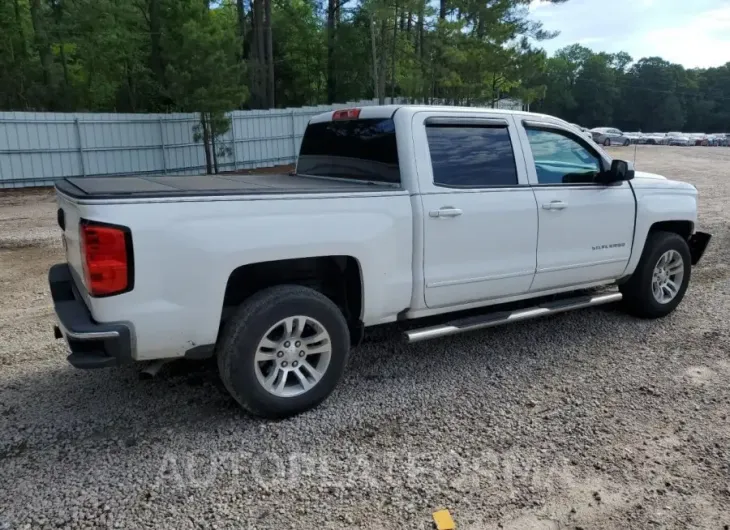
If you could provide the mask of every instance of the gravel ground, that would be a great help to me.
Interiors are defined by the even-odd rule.
[[[62,259],[51,191],[0,193],[0,418],[0,528],[118,528],[432,528],[430,514],[438,508],[449,508],[459,529],[674,528],[728,528],[730,507],[728,444],[730,436],[730,356],[730,234],[730,149],[646,147],[637,150],[637,168],[691,181],[701,192],[701,227],[715,236],[678,311],[661,321],[637,321],[612,308],[591,310],[414,345],[404,345],[380,329],[355,354],[337,391],[320,408],[288,421],[266,422],[246,416],[224,392],[211,363],[167,365],[155,380],[142,380],[136,367],[79,372],[66,364],[63,344],[51,338],[52,313],[45,275],[49,266]],[[632,149],[613,150],[632,159]]]

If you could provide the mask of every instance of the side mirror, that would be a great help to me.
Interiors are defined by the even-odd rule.
[[[610,183],[626,181],[633,179],[635,174],[634,168],[632,163],[622,160],[613,160],[609,171],[605,173],[603,178],[601,179],[603,183],[610,184]]]

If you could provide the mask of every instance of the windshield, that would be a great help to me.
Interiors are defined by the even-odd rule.
[[[400,183],[399,167],[394,122],[389,118],[333,121],[308,124],[303,138],[297,165],[297,173],[301,174],[390,183]]]

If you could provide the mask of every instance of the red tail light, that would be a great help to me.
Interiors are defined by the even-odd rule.
[[[88,291],[92,296],[99,297],[123,293],[131,290],[133,286],[133,268],[131,234],[127,227],[84,221],[80,224],[80,244],[83,264],[84,278]]]
[[[338,110],[333,113],[332,120],[341,120],[356,119],[359,117],[361,109],[356,108],[354,109],[348,109]]]

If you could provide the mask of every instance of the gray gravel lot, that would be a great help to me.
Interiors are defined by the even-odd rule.
[[[413,345],[403,345],[385,329],[379,330],[353,356],[339,389],[319,409],[290,420],[271,423],[246,416],[224,392],[211,363],[167,365],[155,380],[142,380],[136,367],[79,372],[66,364],[63,344],[51,337],[52,313],[46,279],[48,266],[63,260],[51,191],[0,192],[0,509],[0,528],[347,528],[432,528],[431,512],[448,507],[461,530],[472,528],[727,528],[730,523],[730,389],[730,231],[730,149],[639,146],[636,167],[693,182],[701,192],[700,226],[715,236],[693,278],[686,298],[674,314],[660,321],[639,321],[608,307]],[[612,150],[632,159],[634,148]]]

